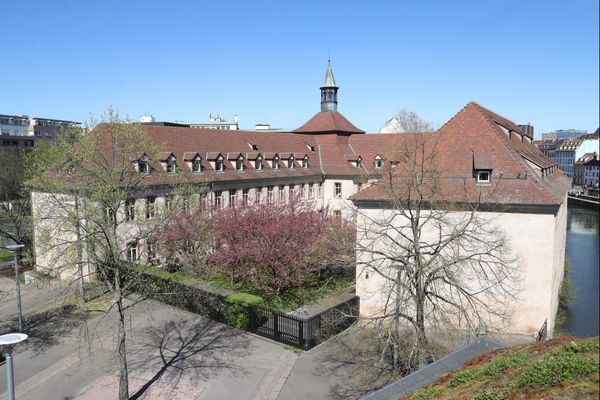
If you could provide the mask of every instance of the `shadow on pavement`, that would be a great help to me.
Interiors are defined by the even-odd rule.
[[[73,316],[73,312],[74,306],[66,306],[30,315],[25,315],[23,319],[23,331],[29,336],[27,341],[23,345],[24,348],[32,350],[35,355],[43,354],[50,347],[60,344],[61,338],[72,335],[75,330],[81,328],[82,324],[82,320]],[[15,320],[0,325],[1,332],[18,332],[18,324]]]
[[[184,321],[170,321],[158,327],[149,327],[138,334],[139,338],[128,348],[128,357],[133,361],[129,363],[130,372],[147,375],[149,371],[155,371],[153,376],[140,388],[130,396],[131,400],[140,399],[143,395],[153,384],[162,379],[168,380],[174,388],[184,376],[193,383],[213,376],[223,369],[232,370],[236,373],[243,373],[242,369],[236,366],[235,360],[248,354],[249,339],[240,332],[224,325],[208,320]]]

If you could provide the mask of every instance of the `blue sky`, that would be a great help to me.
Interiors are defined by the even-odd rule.
[[[415,111],[427,120],[441,125],[472,99],[518,123],[532,122],[538,135],[549,130],[574,128],[594,131],[599,125],[599,40],[598,1],[482,1],[210,1],[55,1],[0,0],[2,13],[0,72],[1,79],[0,112],[86,121],[90,112],[98,116],[111,104],[133,119],[148,113],[160,120],[206,121],[210,112],[230,118],[237,113],[242,127],[249,128],[258,122],[289,129],[298,127],[319,110],[319,91],[329,56],[339,87],[339,110],[357,126],[369,132],[375,132],[400,109]]]

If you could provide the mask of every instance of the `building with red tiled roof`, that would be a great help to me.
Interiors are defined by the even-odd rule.
[[[390,209],[389,193],[382,178],[401,179],[406,170],[400,150],[415,141],[424,141],[435,156],[433,160],[439,177],[444,183],[443,198],[437,199],[456,204],[479,203],[483,209],[501,221],[526,267],[525,280],[527,303],[519,305],[518,319],[513,325],[514,331],[529,332],[539,327],[546,317],[553,324],[557,303],[556,295],[562,276],[566,219],[566,195],[571,182],[557,167],[557,163],[543,154],[532,142],[533,138],[525,133],[512,121],[473,102],[468,104],[436,132],[410,132],[382,134],[368,134],[354,125],[338,111],[338,88],[329,64],[321,91],[321,110],[302,126],[290,132],[224,131],[196,128],[149,125],[144,127],[153,142],[162,146],[160,160],[149,160],[146,154],[131,162],[135,171],[142,173],[151,193],[132,201],[159,207],[166,202],[169,187],[183,178],[202,187],[206,201],[224,207],[233,206],[236,201],[266,202],[274,201],[273,188],[286,192],[285,199],[293,193],[320,207],[326,207],[360,222],[361,215]],[[378,300],[369,299],[367,289],[378,291],[373,281],[365,282],[362,274],[357,270],[357,291],[361,298],[361,313],[368,316],[377,308]],[[44,254],[37,254],[37,262],[43,262]]]

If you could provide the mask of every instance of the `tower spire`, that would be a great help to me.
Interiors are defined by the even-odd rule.
[[[320,88],[321,92],[321,112],[333,111],[337,111],[337,92],[339,88],[336,84],[335,80],[331,66],[330,60],[328,60],[328,67],[326,71],[325,78],[322,87]]]

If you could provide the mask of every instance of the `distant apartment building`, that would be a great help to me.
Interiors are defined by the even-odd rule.
[[[228,121],[224,118],[219,115],[209,114],[209,121],[203,122],[192,122],[186,125],[192,128],[212,129],[221,130],[239,130],[239,117],[235,114],[232,121]]]
[[[58,134],[63,130],[71,126],[80,126],[81,122],[35,117],[30,117],[26,115],[17,116],[15,115],[6,115],[0,114],[0,146],[8,147],[29,148],[33,147],[35,140],[42,139],[48,140],[55,139]]]
[[[525,135],[531,138],[535,137],[534,136],[534,126],[529,123],[525,124],[521,124],[517,125]]]
[[[575,162],[588,153],[593,153],[598,151],[599,141],[597,137],[591,136],[585,134],[584,139],[559,139],[543,141],[536,145],[546,156],[556,160],[559,169],[563,171],[568,176],[573,178],[575,173]]]
[[[568,139],[576,139],[583,135],[589,134],[587,130],[569,129],[563,129],[559,130],[556,130],[552,132],[544,133],[542,135],[542,140],[547,141],[553,140]]]
[[[574,167],[574,184],[579,185],[593,187],[599,187],[600,169],[600,161],[598,158],[598,152],[593,153],[587,153],[577,160]]]

